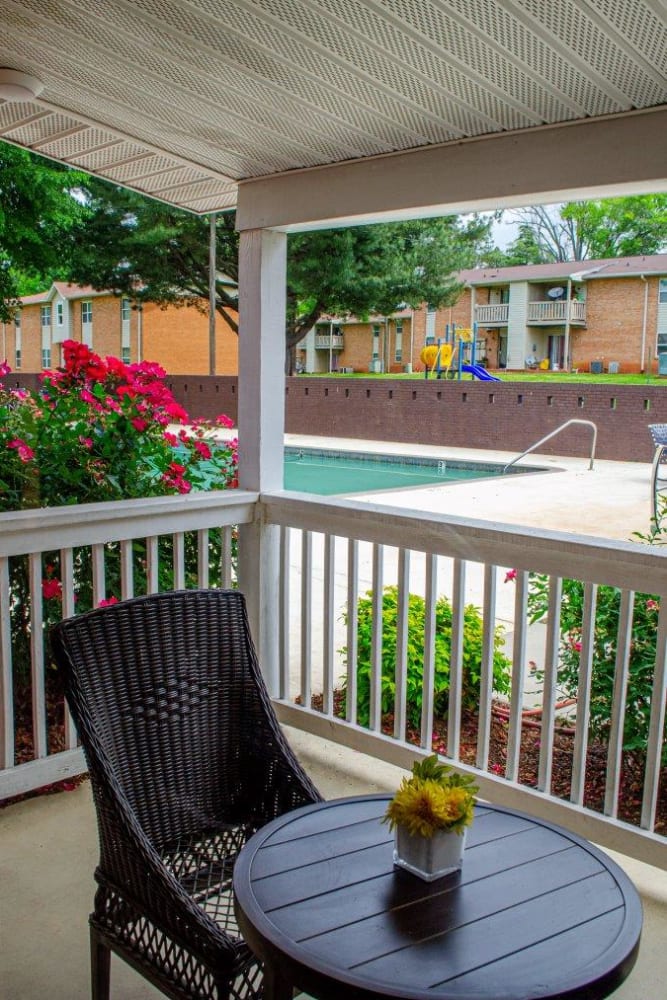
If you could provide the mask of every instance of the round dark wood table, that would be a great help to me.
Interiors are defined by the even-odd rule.
[[[609,996],[629,974],[636,960],[642,924],[641,902],[631,881],[602,851],[567,830],[508,809],[480,804],[468,834],[462,872],[428,883],[392,865],[393,836],[381,820],[390,796],[382,795],[335,800],[299,809],[274,820],[255,834],[241,852],[233,874],[238,925],[250,947],[265,963],[265,1000],[290,1000],[295,986],[322,1000],[395,998],[441,1000],[539,1000],[546,998],[601,998]]]

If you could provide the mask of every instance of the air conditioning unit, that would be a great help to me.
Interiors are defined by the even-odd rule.
[[[378,359],[372,359],[369,364],[369,373],[379,374],[383,372],[383,362]]]
[[[590,372],[593,374],[602,374],[603,370],[603,364],[601,360],[590,361]]]
[[[610,361],[608,364],[608,374],[618,374],[620,371],[620,363],[616,361]]]
[[[342,366],[337,369],[339,373],[344,374],[351,374],[354,372],[354,368],[349,366]]]

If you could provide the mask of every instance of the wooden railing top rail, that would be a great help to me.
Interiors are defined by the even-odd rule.
[[[667,549],[655,546],[485,521],[420,511],[418,515],[391,506],[340,499],[314,500],[311,495],[282,491],[260,494],[265,522],[292,527],[478,562],[529,570],[667,596]]]

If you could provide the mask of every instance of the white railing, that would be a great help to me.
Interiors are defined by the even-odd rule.
[[[528,303],[528,314],[527,319],[528,323],[566,323],[568,318],[568,300],[555,300],[553,301],[537,301]],[[570,300],[569,305],[569,316],[570,322],[584,323],[586,319],[586,303],[582,301]]]
[[[325,334],[317,334],[315,338],[315,345],[316,349],[327,349],[331,348],[336,349],[343,349],[344,345],[344,338],[343,334],[335,334],[331,335]]]
[[[94,607],[115,585],[118,598],[169,587],[227,585],[231,580],[232,525],[251,524],[280,527],[280,591],[260,610],[263,627],[276,636],[280,652],[279,690],[274,693],[282,721],[408,768],[417,753],[430,752],[433,730],[442,728],[435,690],[443,641],[449,656],[449,699],[437,749],[476,775],[483,796],[549,818],[610,847],[654,864],[663,864],[666,840],[655,828],[663,756],[667,670],[667,551],[658,547],[614,542],[423,513],[415,517],[400,509],[344,500],[321,500],[286,492],[264,495],[233,491],[4,514],[0,536],[0,717],[3,727],[0,766],[0,799],[82,772],[84,766],[70,719],[66,719],[59,753],[49,747],[43,662],[48,604],[41,591],[49,559],[57,564],[63,615],[76,612],[75,593],[85,566],[89,572],[89,599]],[[627,698],[635,594],[651,594],[660,606],[640,815],[625,823],[621,793],[625,710],[636,711]],[[587,754],[601,750],[589,742],[590,695],[598,588],[603,584],[621,589],[616,666],[602,802],[590,809],[586,790]],[[34,748],[33,761],[15,763],[12,683],[15,642],[10,623],[17,606],[10,585],[16,565],[25,566]],[[564,577],[585,582],[576,718],[558,719],[559,609]],[[416,655],[423,660],[423,698],[416,745],[409,730],[409,659],[416,654],[408,615],[410,593],[424,598],[424,626]],[[470,603],[480,608],[478,705],[472,732],[464,703],[464,611]],[[383,587],[397,586],[396,635],[392,664],[392,729],[384,732],[381,657],[388,644],[381,622]],[[507,653],[512,663],[511,690],[502,702],[492,696],[496,626],[505,626]],[[547,574],[550,616],[546,624],[528,624],[529,572]],[[552,790],[552,775],[563,724],[573,731],[572,780],[567,790]],[[357,649],[370,636],[369,723],[358,725]],[[522,783],[526,733],[532,734],[536,758],[534,788]],[[451,600],[451,636],[436,631],[436,604],[443,593]],[[502,771],[490,756],[498,725],[507,729]],[[371,624],[357,622],[357,598],[371,591]],[[211,575],[210,529],[223,529],[216,550],[217,569]],[[538,660],[545,677],[538,685],[529,668],[530,659]],[[344,718],[339,715],[341,677],[348,692]],[[515,578],[503,583],[508,568],[516,571]],[[526,717],[526,689],[532,701]]]
[[[509,303],[499,304],[475,305],[475,321],[481,325],[507,324],[509,317]]]
[[[252,522],[257,494],[231,491],[25,511],[1,515],[0,541],[0,800],[80,773],[86,769],[68,712],[61,722],[47,717],[49,676],[45,653],[49,622],[113,596],[119,599],[166,589],[180,589],[186,586],[230,586],[232,578],[232,526]],[[16,754],[15,681],[31,702],[29,725],[32,738],[32,760],[19,763]],[[60,730],[59,751],[54,751],[54,729]],[[60,590],[55,597],[49,597],[48,587]]]
[[[291,494],[261,496],[266,522],[281,526],[281,687],[278,705],[281,721],[408,768],[416,752],[429,752],[437,706],[433,682],[436,660],[435,604],[440,594],[452,600],[450,687],[443,752],[476,775],[483,796],[554,820],[612,848],[655,864],[664,864],[667,841],[654,831],[663,753],[667,672],[667,552],[657,547],[601,540],[429,514],[411,516],[402,510],[348,501],[316,501]],[[618,819],[623,810],[620,788],[634,593],[653,594],[660,608],[641,810],[638,826]],[[589,742],[590,698],[597,597],[599,585],[621,588],[616,674],[606,755],[606,781],[598,812],[587,806],[587,753],[601,750]],[[576,719],[558,720],[559,610],[564,577],[585,582]],[[425,599],[424,628],[420,638],[424,668],[423,698],[417,748],[409,739],[406,721],[408,673],[408,594],[419,594]],[[462,696],[464,610],[471,602],[482,610],[480,701],[471,753]],[[369,725],[357,725],[357,652],[361,638],[357,618],[357,598],[369,591],[373,611],[369,653],[370,662]],[[491,696],[496,625],[504,624],[512,667],[511,691],[502,704]],[[572,779],[565,798],[551,792],[552,774],[564,724],[569,730],[572,747]],[[531,573],[547,574],[550,616],[546,624],[528,625],[527,604]],[[389,655],[381,623],[381,593],[387,584],[397,586],[395,637]],[[381,673],[383,651],[392,658],[391,672],[393,725],[390,734],[383,731]],[[522,736],[533,732],[537,755],[535,788],[521,784]],[[491,764],[489,750],[492,730],[507,725],[506,758],[501,773]],[[545,677],[538,686],[527,665],[530,658],[539,658]],[[341,684],[348,691],[344,719],[339,716]],[[525,714],[527,687],[532,698],[529,718]],[[508,568],[516,571],[516,577],[503,584]]]

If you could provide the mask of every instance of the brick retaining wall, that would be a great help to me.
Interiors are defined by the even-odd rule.
[[[330,436],[494,449],[520,452],[572,417],[594,421],[598,427],[597,457],[616,460],[650,462],[653,451],[647,424],[667,422],[667,386],[658,386],[558,383],[441,381],[315,378],[298,376],[286,379],[286,432]],[[176,397],[194,416],[213,416],[223,411],[236,420],[236,377],[170,377],[169,382]],[[585,427],[573,426],[540,448],[545,453],[587,457],[590,451],[590,434]]]
[[[654,452],[647,426],[651,423],[667,423],[667,385],[584,385],[575,383],[501,382],[311,378],[305,375],[286,378],[286,430],[291,433],[492,449],[520,452],[569,419],[576,418],[595,421],[598,428],[598,458],[649,463]],[[237,420],[237,378],[233,376],[184,376],[170,376],[167,381],[175,397],[194,416],[211,418],[223,412]],[[590,434],[585,427],[573,426],[540,448],[547,453],[587,457],[590,450]],[[37,376],[15,373],[3,381],[9,387],[21,385],[32,388],[37,385]]]

